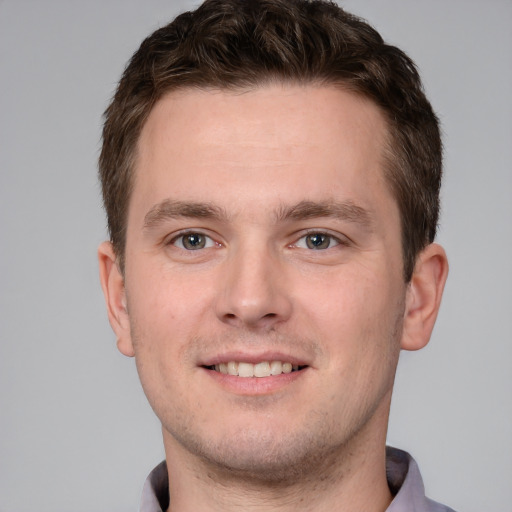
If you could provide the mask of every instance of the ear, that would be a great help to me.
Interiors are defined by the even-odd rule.
[[[125,355],[131,357],[135,354],[131,338],[129,317],[127,309],[124,279],[119,268],[113,247],[110,242],[103,242],[98,249],[98,258],[101,284],[105,298],[109,320],[112,328],[117,337],[117,345],[120,352]]]
[[[401,348],[407,350],[417,350],[423,348],[429,341],[438,313],[444,288],[448,273],[448,262],[445,250],[439,245],[434,243],[427,246],[419,255],[416,262],[413,274],[406,293],[406,301]]]

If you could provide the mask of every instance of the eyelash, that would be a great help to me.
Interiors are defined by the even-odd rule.
[[[210,236],[200,231],[191,230],[187,230],[179,233],[171,238],[167,243],[167,245],[173,245],[183,250],[191,252],[195,250],[199,250],[213,247],[216,246],[220,248],[221,244],[217,242]],[[204,239],[206,239],[206,245],[204,247],[200,247],[196,249],[188,249],[184,246],[183,241],[185,237],[195,235]],[[181,240],[181,247],[177,245],[177,242]]]
[[[305,233],[292,244],[291,243],[291,247],[299,248],[303,248],[312,251],[320,251],[324,250],[331,249],[338,246],[348,246],[349,244],[347,240],[338,236],[336,236],[328,232],[320,230],[316,230],[312,229],[314,230],[309,230]],[[298,245],[301,240],[305,240],[309,237],[314,235],[321,236],[328,238],[330,242],[328,247],[324,248],[298,247]],[[331,242],[336,242],[333,246]],[[307,242],[304,243],[307,245]]]
[[[346,246],[350,244],[344,239],[336,236],[328,232],[319,230],[309,230],[301,236],[293,243],[287,247],[296,248],[314,251],[322,251],[339,246]],[[188,230],[179,233],[171,238],[167,244],[176,246],[180,249],[190,252],[194,252],[195,250],[199,250],[223,246],[218,242],[217,242],[210,236],[200,231]],[[186,236],[196,235],[199,238],[203,238],[205,245],[195,248],[186,248],[184,242]],[[315,247],[308,246],[307,237],[315,236],[324,237],[322,241]],[[326,238],[329,241],[327,247],[321,247],[321,244],[325,243]],[[306,247],[300,247],[299,243],[303,240]],[[177,244],[181,239],[181,244]]]

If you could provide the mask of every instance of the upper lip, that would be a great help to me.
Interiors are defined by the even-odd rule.
[[[309,366],[310,363],[308,358],[290,354],[283,352],[273,350],[271,351],[260,351],[256,353],[250,353],[246,351],[228,351],[205,357],[200,360],[199,366],[213,366],[223,363],[227,363],[231,361],[255,364],[266,361],[275,361],[288,362],[294,365],[305,366]]]

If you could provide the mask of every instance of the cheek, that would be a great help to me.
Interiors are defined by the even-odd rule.
[[[328,351],[331,357],[340,360],[342,364],[348,359],[359,359],[363,365],[367,360],[369,364],[396,352],[399,346],[400,331],[404,308],[405,289],[399,280],[392,280],[382,272],[364,272],[359,269],[345,272],[341,269],[309,289],[309,294],[299,293],[302,297],[308,297],[301,305],[302,314],[314,323],[323,344],[329,344]]]
[[[138,270],[130,275],[131,279],[127,280],[127,296],[130,316],[140,327],[151,331],[158,330],[165,330],[172,334],[179,336],[182,331],[197,323],[197,318],[204,312],[206,303],[210,302],[211,293],[204,285],[209,282],[197,275],[175,271],[167,268],[163,265],[133,265]]]

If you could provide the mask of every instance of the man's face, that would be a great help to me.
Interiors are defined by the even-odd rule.
[[[136,177],[128,215],[125,280],[127,327],[119,333],[121,351],[135,355],[142,384],[151,404],[162,423],[166,448],[226,467],[262,475],[284,475],[308,461],[307,469],[359,440],[384,439],[389,403],[400,344],[406,289],[403,280],[399,212],[383,177],[383,150],[386,134],[386,124],[376,105],[347,92],[328,87],[274,85],[237,92],[186,90],[169,94],[155,106],[141,134],[136,169]]]

